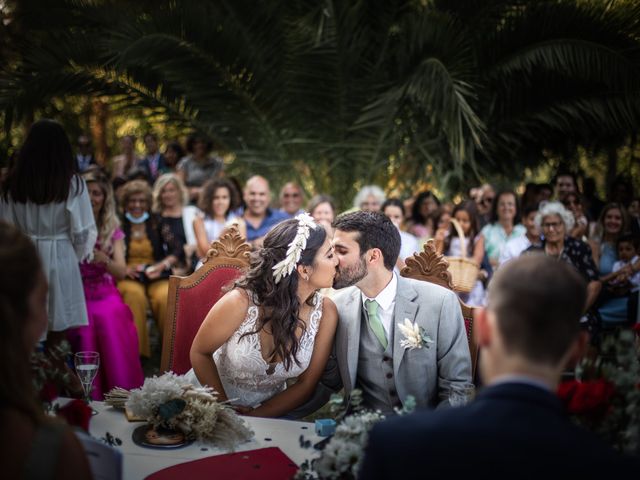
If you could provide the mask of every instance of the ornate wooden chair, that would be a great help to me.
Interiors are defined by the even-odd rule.
[[[434,241],[430,240],[425,244],[423,252],[418,253],[414,253],[413,257],[407,258],[405,261],[406,266],[401,270],[400,274],[404,277],[426,281],[436,284],[454,291],[451,274],[448,269],[449,265],[445,257],[441,254],[437,253]],[[460,301],[462,313],[464,319],[471,357],[472,367],[472,379],[476,381],[476,371],[479,352],[473,337],[473,308]]]
[[[200,268],[187,277],[171,276],[169,282],[167,313],[164,330],[161,364],[161,371],[172,371],[178,374],[185,374],[191,367],[189,355],[192,342],[200,326],[210,309],[224,294],[223,288],[239,277],[248,266],[250,247],[239,233],[236,227],[229,227],[218,240],[213,242]]]

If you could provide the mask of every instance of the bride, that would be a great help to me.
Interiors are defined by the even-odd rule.
[[[249,271],[230,291],[213,306],[200,328],[191,347],[190,357],[193,369],[188,375],[195,375],[200,385],[207,385],[218,391],[220,401],[229,400],[239,412],[253,416],[280,417],[306,402],[312,394],[324,370],[332,345],[337,323],[337,309],[330,299],[322,297],[318,291],[332,285],[338,263],[326,231],[305,213],[276,225],[265,237],[263,248],[252,254]],[[286,380],[297,378],[293,385],[287,387]]]

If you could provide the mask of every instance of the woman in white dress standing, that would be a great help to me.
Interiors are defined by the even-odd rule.
[[[40,120],[32,125],[17,158],[2,187],[2,195],[0,199],[0,218],[15,225],[28,235],[35,244],[42,261],[49,288],[47,303],[48,331],[43,337],[49,349],[61,342],[68,328],[88,325],[88,319],[83,286],[78,263],[90,256],[97,237],[97,231],[85,182],[77,173],[77,167],[69,141],[61,125],[51,120]]]
[[[213,306],[196,335],[191,350],[192,372],[200,384],[210,386],[218,392],[220,400],[230,400],[242,414],[265,417],[278,417],[286,414],[307,401],[312,395],[323,372],[332,347],[337,321],[337,311],[333,302],[319,294],[318,290],[332,285],[338,263],[326,231],[305,213],[276,225],[265,237],[263,248],[253,253],[249,271],[224,297]],[[287,387],[286,380],[297,378],[293,385]]]

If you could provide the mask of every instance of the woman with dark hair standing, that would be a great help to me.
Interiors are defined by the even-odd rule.
[[[20,479],[48,478],[53,479],[87,479],[92,477],[86,457],[78,440],[70,429],[44,414],[33,386],[30,363],[30,356],[36,344],[47,327],[47,282],[35,247],[28,237],[12,226],[0,221],[0,263],[4,271],[0,278],[0,314],[2,329],[0,336],[0,464],[2,468],[3,478]]]
[[[30,237],[35,244],[43,264],[49,287],[47,303],[48,324],[48,335],[44,335],[50,349],[64,339],[66,330],[72,327],[88,325],[88,318],[82,281],[78,262],[91,256],[97,236],[97,231],[86,185],[77,174],[77,165],[68,139],[61,125],[51,120],[41,120],[33,124],[20,151],[16,162],[3,185],[0,203],[0,218],[14,224]]]
[[[333,302],[319,294],[318,290],[332,286],[338,263],[326,231],[305,213],[279,224],[266,235],[262,248],[252,254],[250,270],[223,298],[214,305],[201,326],[193,342],[190,356],[193,368],[189,374],[194,382],[210,386],[218,392],[220,400],[232,400],[241,413],[265,417],[280,417],[300,406],[311,397],[324,370],[332,345],[337,323],[337,311]],[[296,383],[287,388],[287,380],[297,378]]]

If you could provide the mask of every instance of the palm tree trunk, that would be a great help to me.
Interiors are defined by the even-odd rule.
[[[109,156],[107,141],[108,104],[97,98],[93,98],[91,102],[90,127],[92,140],[95,146],[95,157],[98,164],[103,167],[108,166],[107,163]]]

